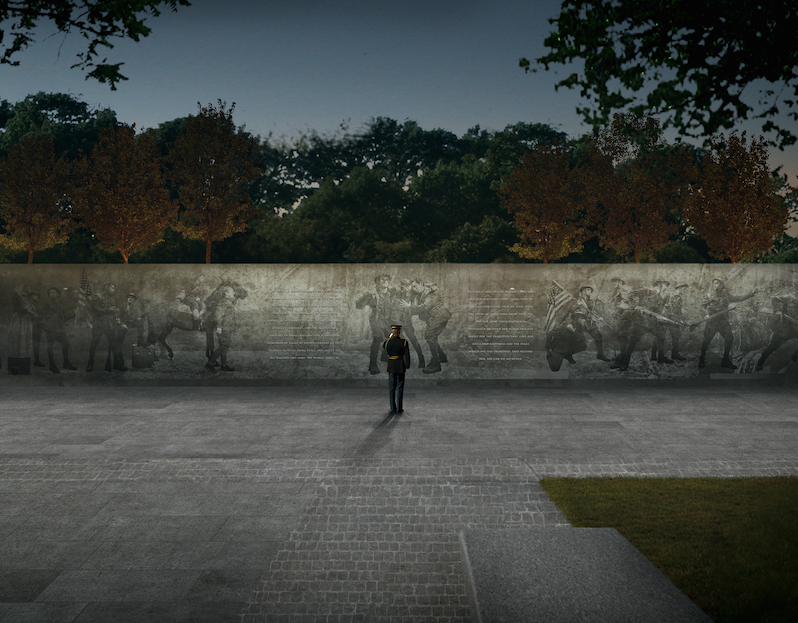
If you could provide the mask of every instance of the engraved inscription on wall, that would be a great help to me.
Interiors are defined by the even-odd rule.
[[[341,343],[343,291],[339,289],[275,289],[268,292],[268,302],[271,308],[268,317],[270,331],[267,345],[270,352],[269,359],[277,363],[287,360],[295,361],[299,360],[314,361],[337,360],[340,356],[339,348]]]
[[[472,357],[479,362],[518,362],[531,350],[533,337],[531,320],[534,295],[532,290],[510,288],[505,290],[468,290],[468,320],[467,335]]]

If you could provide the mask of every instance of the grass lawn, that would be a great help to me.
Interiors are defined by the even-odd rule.
[[[540,484],[575,527],[614,527],[717,623],[778,623],[798,621],[798,477],[767,477],[760,478],[544,478]]]

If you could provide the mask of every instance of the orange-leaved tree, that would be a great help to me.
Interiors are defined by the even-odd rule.
[[[593,139],[595,147],[604,159],[595,159],[595,188],[604,211],[599,223],[601,245],[625,258],[634,257],[636,263],[646,260],[655,261],[655,253],[670,242],[678,228],[673,213],[679,208],[680,189],[689,179],[692,161],[689,151],[681,146],[669,146],[664,139],[658,120],[652,117],[642,118],[632,114],[615,114],[612,123],[598,132]]]
[[[234,125],[232,115],[235,104],[226,110],[226,103],[219,100],[219,106],[200,107],[199,114],[186,119],[186,129],[171,146],[168,161],[171,170],[170,179],[178,194],[182,210],[179,220],[173,228],[189,239],[206,241],[205,263],[210,263],[212,242],[226,239],[234,233],[245,231],[249,220],[257,213],[245,188],[261,175],[259,147],[257,140]]]
[[[0,235],[0,244],[11,250],[27,250],[28,263],[32,263],[34,251],[47,249],[68,241],[68,234],[74,227],[69,207],[70,171],[72,166],[62,157],[55,160],[53,138],[41,132],[22,137],[18,143],[9,147],[7,156],[0,161],[0,216],[5,222],[5,234]]]
[[[789,217],[787,205],[778,194],[778,185],[770,173],[768,165],[767,142],[763,137],[748,142],[744,131],[741,137],[733,132],[727,139],[723,134],[712,138],[700,164],[700,173],[688,196],[685,214],[687,222],[706,242],[711,255],[719,259],[729,258],[733,264],[748,260],[772,248],[776,237],[785,231]]]
[[[135,127],[104,128],[89,158],[84,157],[79,163],[81,183],[75,194],[75,213],[94,234],[100,249],[118,251],[127,265],[130,256],[162,241],[165,230],[174,221],[178,205],[172,201],[164,179],[155,136],[152,130],[136,136]]]
[[[595,206],[595,199],[590,189],[589,168],[583,159],[572,167],[568,145],[563,143],[541,145],[524,155],[521,165],[512,171],[498,190],[501,203],[514,217],[515,223],[520,232],[521,241],[509,248],[523,258],[540,260],[544,263],[565,257],[572,253],[581,251],[585,242],[595,234],[588,227],[588,218]]]

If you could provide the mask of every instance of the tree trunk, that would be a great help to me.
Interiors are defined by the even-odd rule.
[[[29,247],[28,250],[28,264],[32,264],[33,262],[33,248]]]
[[[207,240],[206,241],[206,254],[205,263],[210,265],[211,261],[211,240],[209,239]]]

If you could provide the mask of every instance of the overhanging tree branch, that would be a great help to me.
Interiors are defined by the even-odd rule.
[[[76,55],[79,61],[70,67],[89,70],[85,79],[93,78],[102,83],[108,83],[114,91],[118,82],[127,79],[120,71],[121,63],[107,63],[105,58],[98,62],[98,47],[114,48],[110,38],[128,38],[136,42],[150,34],[151,28],[145,25],[146,14],[156,17],[161,14],[160,7],[165,6],[176,12],[178,6],[190,6],[189,0],[123,0],[115,3],[102,0],[32,0],[28,1],[0,0],[0,45],[2,49],[0,63],[16,66],[21,63],[12,57],[34,43],[33,32],[42,21],[52,21],[59,32],[67,34],[77,32],[88,41],[87,50]],[[14,38],[4,46],[4,36],[7,30]]]

